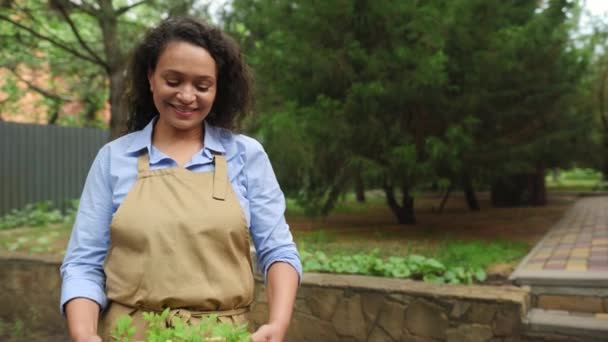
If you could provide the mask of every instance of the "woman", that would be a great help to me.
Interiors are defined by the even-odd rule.
[[[127,98],[130,112],[128,127],[130,133],[106,145],[99,151],[87,178],[69,245],[61,270],[63,279],[61,306],[66,315],[70,333],[74,341],[111,340],[110,333],[120,315],[132,315],[137,332],[134,340],[145,339],[143,312],[172,308],[170,316],[193,321],[209,314],[217,314],[220,320],[238,323],[246,322],[245,315],[253,299],[254,284],[249,253],[249,236],[255,245],[259,265],[267,280],[270,320],[253,334],[253,341],[283,341],[290,319],[301,270],[299,257],[284,217],[285,202],[266,154],[259,142],[231,131],[247,111],[250,95],[249,74],[236,44],[219,30],[190,18],[168,19],[149,32],[135,52],[129,70]]]

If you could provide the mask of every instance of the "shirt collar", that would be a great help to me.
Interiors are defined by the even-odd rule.
[[[211,125],[204,121],[205,128],[204,137],[204,145],[203,152],[209,156],[212,155],[211,151],[222,154],[226,154],[226,150],[221,141],[222,137],[222,129]],[[151,153],[152,148],[151,143],[153,128],[158,116],[156,116],[141,130],[133,133],[134,137],[130,145],[127,150],[128,153],[138,152],[146,148],[148,149],[148,153]]]
[[[204,150],[208,150],[216,152],[221,154],[225,154],[226,150],[222,142],[222,129],[208,124],[206,120],[205,123]]]
[[[154,117],[144,128],[140,130],[133,133],[133,138],[130,145],[127,150],[127,153],[131,153],[138,152],[147,147],[149,154],[151,150],[151,143],[153,128],[156,121],[157,117]]]

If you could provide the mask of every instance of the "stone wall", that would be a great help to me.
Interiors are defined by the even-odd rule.
[[[428,341],[516,341],[521,339],[522,330],[521,319],[528,307],[528,291],[515,287],[477,286],[442,286],[414,281],[358,276],[306,273],[299,291],[294,314],[287,341],[341,342]],[[51,335],[65,333],[65,324],[58,312],[60,281],[58,271],[60,260],[49,258],[36,258],[14,255],[0,255],[0,319],[10,322],[19,319],[25,322],[27,330]],[[268,309],[267,297],[263,282],[258,278],[256,289],[256,301],[252,307],[251,320],[256,328],[266,320]]]
[[[515,287],[435,285],[421,282],[360,276],[319,274],[307,273],[298,294],[294,316],[287,340],[302,342],[338,341],[343,342],[367,341],[372,342],[422,341],[518,341],[523,338],[521,318],[528,308],[528,292]],[[257,300],[252,310],[251,319],[256,326],[264,322],[268,308],[264,287],[262,283],[257,289]]]

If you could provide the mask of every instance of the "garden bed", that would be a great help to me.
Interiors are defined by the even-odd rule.
[[[371,257],[387,262],[389,258],[405,258],[411,255],[420,255],[439,262],[449,269],[461,267],[475,270],[481,268],[487,272],[484,283],[498,284],[504,283],[517,264],[552,225],[556,223],[576,198],[572,196],[550,196],[548,205],[543,207],[495,208],[489,206],[488,194],[480,194],[481,211],[473,212],[467,209],[461,194],[453,194],[443,211],[439,214],[436,210],[441,199],[437,196],[424,196],[416,199],[417,225],[407,226],[395,224],[394,218],[379,194],[371,192],[367,203],[362,204],[347,200],[340,204],[335,213],[325,218],[310,218],[300,214],[290,206],[288,210],[288,220],[299,248],[304,256],[316,256],[320,253],[337,261],[334,268],[310,268],[316,262],[305,263],[306,270],[382,275],[378,272],[357,271],[357,267],[350,265],[349,257],[356,253],[365,258]],[[39,227],[24,226],[0,231],[0,252],[15,252],[37,255],[62,257],[70,235],[72,214],[60,220],[52,213],[50,222],[45,224],[45,216],[38,211],[27,214],[37,219],[34,223],[43,224]],[[391,268],[386,273],[390,276]]]

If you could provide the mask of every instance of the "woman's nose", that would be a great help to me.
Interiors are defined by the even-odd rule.
[[[196,97],[194,90],[190,87],[185,87],[181,89],[180,89],[177,94],[177,99],[183,103],[187,104],[190,103],[194,102],[194,101]]]

